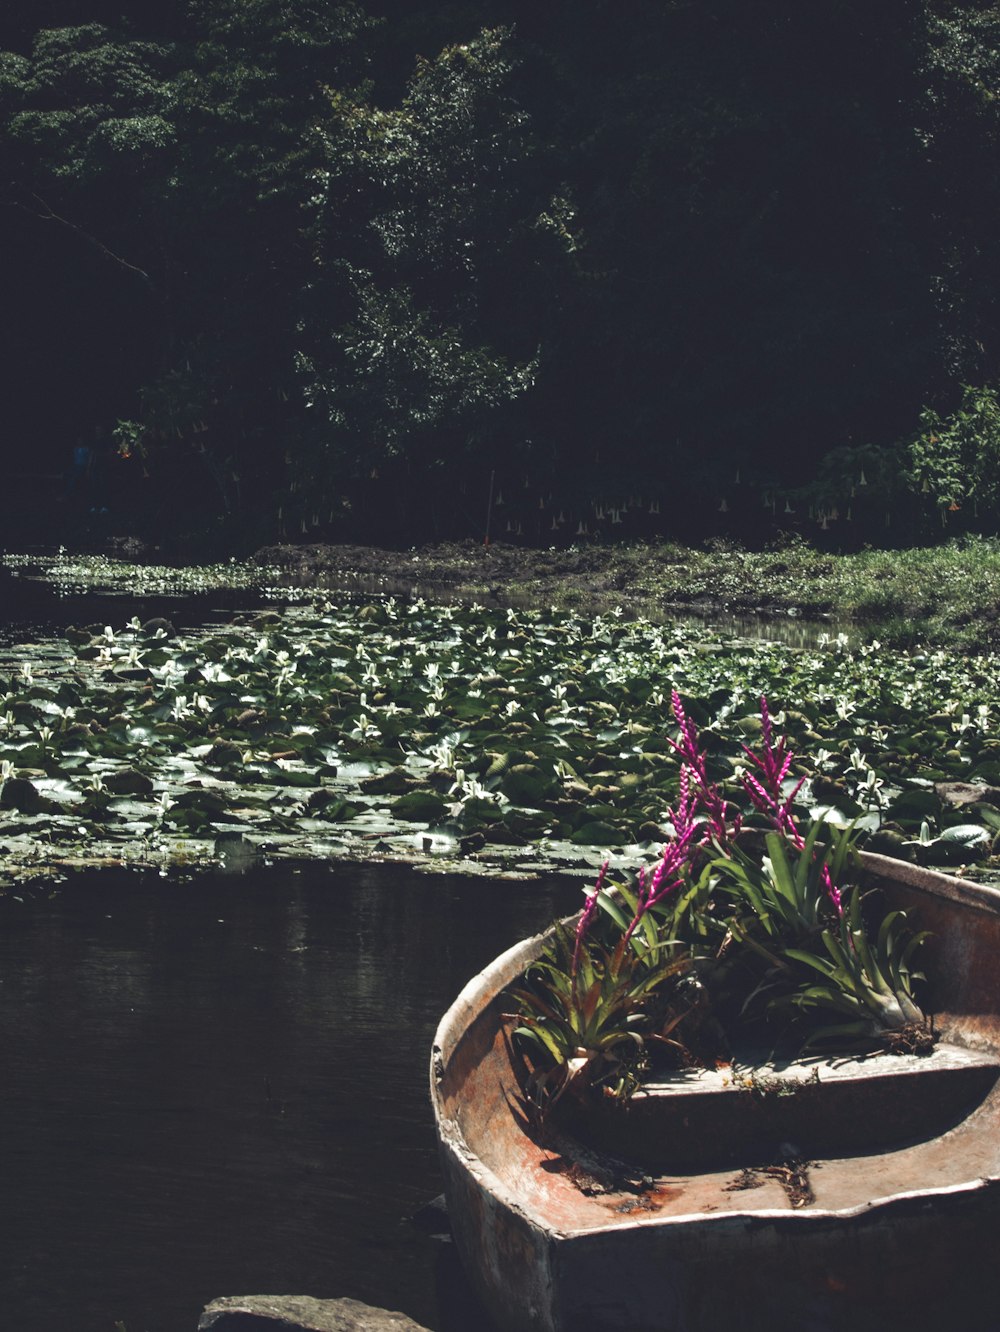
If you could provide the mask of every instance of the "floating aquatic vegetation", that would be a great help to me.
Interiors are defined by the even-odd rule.
[[[798,758],[782,775],[794,811],[869,833],[871,846],[927,863],[965,865],[986,860],[1000,825],[1000,676],[994,658],[938,651],[909,655],[829,640],[808,652],[616,616],[435,606],[387,599],[360,606],[323,603],[268,611],[177,635],[159,622],[70,628],[63,638],[5,649],[0,661],[0,760],[7,775],[0,796],[0,846],[12,871],[26,858],[68,860],[110,855],[134,861],[173,855],[182,844],[207,855],[219,837],[239,835],[266,855],[355,856],[375,853],[449,859],[473,855],[479,865],[537,873],[557,866],[588,872],[609,853],[616,864],[657,852],[677,793],[677,769],[664,727],[672,688],[683,692],[705,749],[706,774],[753,824],[754,770],[743,748],[761,736],[760,696],[766,692]]]

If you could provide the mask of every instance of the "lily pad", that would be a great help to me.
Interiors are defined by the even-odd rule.
[[[414,790],[406,793],[391,803],[390,808],[392,814],[397,818],[409,821],[431,823],[442,818],[447,808],[446,802],[434,792]]]

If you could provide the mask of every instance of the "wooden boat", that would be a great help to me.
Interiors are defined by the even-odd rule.
[[[728,1085],[690,1074],[638,1093],[599,1142],[535,1132],[521,1109],[518,1056],[509,1039],[512,1024],[502,994],[544,947],[544,934],[511,948],[467,985],[438,1027],[432,1058],[431,1087],[453,1233],[466,1270],[497,1325],[507,1332],[665,1332],[669,1329],[921,1328],[976,1311],[993,1287],[993,1266],[1000,1238],[1000,891],[875,855],[864,855],[864,874],[931,934],[926,957],[938,1045],[927,1058],[832,1059],[807,1074],[809,1096],[774,1096],[774,1104],[797,1102],[792,1120],[754,1116],[755,1090],[786,1089],[792,1069],[773,1079],[757,1070],[749,1079],[730,1073]],[[792,1167],[766,1167],[783,1154],[812,1162],[797,1197]],[[783,1135],[791,1122],[795,1148],[767,1146],[768,1125]],[[976,1327],[1000,1325],[996,1311]]]

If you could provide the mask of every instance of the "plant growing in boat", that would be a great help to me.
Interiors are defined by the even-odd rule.
[[[710,776],[696,730],[675,691],[672,706],[679,733],[672,744],[680,759],[679,798],[668,814],[672,833],[654,870],[639,870],[637,887],[606,885],[606,863],[573,932],[559,926],[552,944],[515,993],[522,1021],[517,1030],[542,1057],[528,1093],[540,1092],[535,1105],[550,1106],[566,1091],[612,1082],[621,1093],[633,1090],[649,1046],[669,1046],[687,1062],[704,1060],[705,997],[712,1006],[709,1057],[720,1055],[720,1021],[733,1036],[756,1022],[772,1042],[882,1043],[891,1048],[922,1049],[934,1042],[912,989],[923,976],[909,965],[925,934],[909,935],[902,912],[889,913],[871,936],[863,919],[861,891],[848,883],[856,861],[854,832],[815,822],[802,834],[791,805],[805,778],[790,775],[793,759],[784,737],[775,742],[767,700],[762,698],[760,749],[743,748],[750,765],[740,777],[751,807],[772,824],[759,854],[740,838],[742,819]],[[623,1076],[621,1051],[631,1047]]]
[[[907,931],[904,912],[889,912],[870,938],[862,913],[862,895],[857,885],[841,891],[855,859],[853,830],[836,831],[814,823],[801,847],[790,846],[778,833],[766,835],[766,854],[757,859],[736,847],[731,857],[717,862],[721,892],[732,893],[733,911],[726,924],[731,936],[764,966],[762,975],[742,1005],[745,1014],[764,1007],[771,1018],[791,1018],[793,1030],[804,1032],[803,1048],[819,1045],[878,1042],[893,1048],[921,1050],[934,1043],[925,1018],[914,997],[914,983],[926,979],[909,964],[927,935]],[[832,1014],[851,1021],[829,1022]],[[816,846],[821,832],[827,844]]]
[[[580,934],[557,924],[548,954],[530,967],[521,986],[513,992],[521,1008],[522,1022],[515,1032],[536,1049],[541,1059],[532,1072],[530,1093],[533,1106],[546,1111],[568,1090],[599,1085],[621,1095],[636,1084],[638,1071],[643,1065],[648,1024],[647,1009],[652,996],[691,968],[691,958],[687,950],[670,950],[671,941],[658,939],[651,945],[622,935],[611,948],[592,939],[584,946]],[[598,889],[587,904],[597,902]]]
[[[926,979],[922,972],[912,971],[910,962],[928,932],[908,934],[903,913],[895,910],[883,918],[875,941],[869,941],[862,918],[860,891],[853,888],[836,930],[824,929],[821,938],[829,956],[824,958],[800,949],[785,949],[785,957],[817,972],[821,979],[801,983],[793,992],[772,1003],[773,1008],[795,1009],[805,1015],[833,1013],[848,1016],[849,1021],[819,1026],[807,1040],[806,1045],[834,1042],[879,1040],[890,1048],[914,1053],[930,1048],[935,1042],[929,1026],[914,997],[914,982]]]

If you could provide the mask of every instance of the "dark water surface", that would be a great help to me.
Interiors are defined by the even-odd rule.
[[[273,867],[244,877],[213,874],[186,881],[120,872],[82,873],[61,885],[0,896],[0,1229],[0,1326],[34,1332],[194,1332],[202,1305],[219,1295],[257,1292],[344,1295],[403,1311],[434,1329],[477,1327],[445,1247],[417,1231],[406,1218],[441,1189],[427,1087],[429,1049],[438,1018],[468,978],[503,948],[577,905],[579,882],[526,883],[421,875],[403,866]]]
[[[64,592],[37,578],[31,578],[0,568],[0,646],[30,642],[61,633],[66,626],[110,625],[117,633],[135,615],[142,621],[161,616],[171,621],[180,630],[213,622],[230,621],[236,611],[256,609],[267,603],[260,594],[251,590],[219,589],[210,592],[172,596],[162,594],[139,597],[90,592]]]

